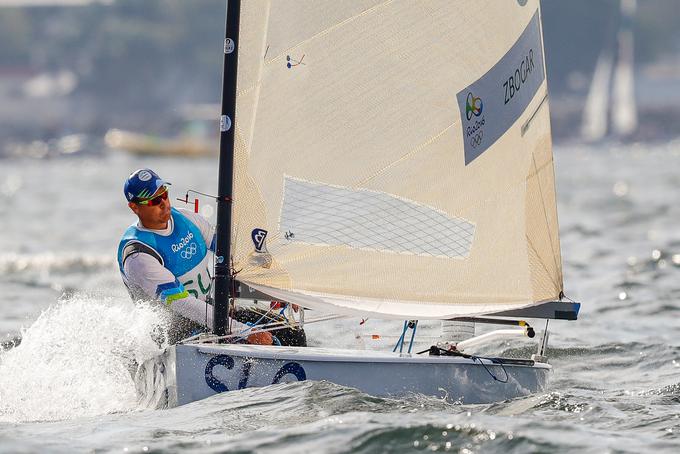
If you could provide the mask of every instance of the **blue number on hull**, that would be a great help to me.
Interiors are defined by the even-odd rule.
[[[213,368],[217,365],[221,365],[230,370],[234,368],[234,360],[230,356],[224,355],[218,355],[211,358],[208,362],[205,369],[205,377],[206,383],[210,388],[219,393],[229,391],[226,385],[213,376]]]
[[[215,366],[220,365],[229,370],[233,369],[235,364],[233,358],[227,355],[216,355],[207,362],[205,370],[205,376],[206,384],[213,390],[218,393],[229,391],[227,386],[213,375],[213,370]],[[276,385],[286,374],[291,374],[296,377],[298,381],[302,381],[306,380],[306,373],[303,367],[298,363],[294,362],[290,362],[283,365],[276,373],[271,383]],[[242,375],[238,385],[238,389],[242,389],[246,387],[248,381],[253,360],[250,358],[244,358],[242,369]]]
[[[302,381],[306,380],[306,374],[304,370],[300,364],[294,362],[290,362],[283,365],[275,375],[272,384],[276,384],[287,374],[292,374],[296,377],[298,381]]]
[[[244,360],[242,370],[242,376],[240,380],[239,379],[238,389],[243,389],[247,387],[247,382],[250,374],[250,370],[252,365],[252,360],[249,358],[244,358]]]

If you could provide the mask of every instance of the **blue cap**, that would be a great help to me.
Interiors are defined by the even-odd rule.
[[[157,192],[160,187],[171,184],[164,181],[153,171],[150,169],[146,168],[144,169],[138,169],[129,176],[125,182],[124,187],[124,193],[128,202],[137,202],[147,200]]]

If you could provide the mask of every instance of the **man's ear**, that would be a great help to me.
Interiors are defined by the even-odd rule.
[[[136,203],[130,202],[129,201],[128,205],[131,210],[137,215],[139,215],[139,208]]]

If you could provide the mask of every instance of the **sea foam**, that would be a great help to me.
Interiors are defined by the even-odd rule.
[[[42,313],[30,327],[22,330],[22,341],[20,345],[0,355],[0,421],[11,422],[62,420],[118,412],[127,412],[137,408],[137,396],[132,376],[138,364],[158,354],[164,346],[164,333],[165,319],[161,309],[145,305],[136,305],[124,298],[99,297],[83,295],[75,295],[59,301]]]

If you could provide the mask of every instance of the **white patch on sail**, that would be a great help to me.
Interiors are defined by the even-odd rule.
[[[476,226],[461,218],[451,217],[439,210],[385,193],[367,190],[333,186],[284,177],[284,195],[279,229],[289,241],[320,245],[343,245],[353,248],[447,258],[464,258],[469,256]]]

